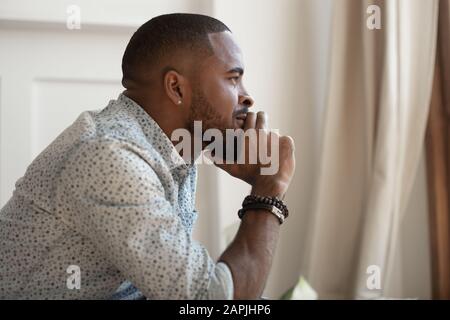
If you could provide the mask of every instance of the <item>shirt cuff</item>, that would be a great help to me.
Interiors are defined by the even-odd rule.
[[[215,268],[209,284],[208,291],[208,300],[233,300],[234,290],[233,280],[231,272],[229,268],[226,264],[222,262],[218,262],[215,266]]]

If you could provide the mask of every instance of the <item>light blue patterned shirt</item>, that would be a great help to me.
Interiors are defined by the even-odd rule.
[[[134,101],[121,94],[117,100],[112,100],[104,110],[85,112],[37,157],[28,168],[25,175],[17,181],[13,196],[0,212],[0,298],[39,299],[109,299],[233,299],[233,285],[231,272],[223,262],[215,263],[202,245],[192,239],[192,229],[197,216],[195,208],[196,166],[186,164],[168,138],[153,119]]]

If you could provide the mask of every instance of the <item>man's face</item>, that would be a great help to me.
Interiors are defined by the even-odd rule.
[[[244,88],[242,80],[244,68],[241,50],[234,40],[230,32],[221,32],[208,35],[213,49],[215,53],[203,61],[200,67],[197,79],[193,85],[192,102],[190,116],[190,122],[193,130],[193,121],[201,119],[203,131],[212,128],[216,128],[220,130],[242,128],[243,126],[246,113],[249,107],[253,106],[253,101]]]

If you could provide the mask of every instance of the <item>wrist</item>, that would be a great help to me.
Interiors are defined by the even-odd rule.
[[[252,187],[251,194],[254,195],[267,196],[272,197],[276,197],[280,199],[283,199],[285,194],[287,190],[287,188],[284,183],[273,181],[274,182],[268,181],[270,182],[264,181],[257,181]]]
[[[270,211],[259,209],[249,209],[251,210],[247,210],[241,219],[244,222],[251,225],[254,224],[272,224],[275,222],[277,226],[281,225],[278,218],[274,215],[269,212]]]

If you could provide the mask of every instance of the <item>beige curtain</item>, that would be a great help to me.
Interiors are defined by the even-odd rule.
[[[306,261],[306,277],[322,298],[375,298],[392,296],[391,284],[400,225],[409,213],[405,210],[417,170],[422,150],[431,92],[434,66],[438,10],[438,0],[388,0],[382,1],[343,0],[334,2],[327,105],[321,151],[320,173],[311,214],[313,218],[309,231]],[[376,4],[381,8],[381,29],[369,30],[366,25],[368,6]],[[380,289],[368,289],[368,266],[375,266],[380,272]]]

